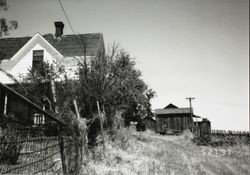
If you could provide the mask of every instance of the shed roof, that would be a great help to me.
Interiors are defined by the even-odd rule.
[[[202,117],[197,115],[193,115],[193,118],[202,118]]]
[[[178,108],[178,107],[174,105],[171,103],[167,105],[164,109],[173,108]]]
[[[101,33],[90,33],[88,34],[67,35],[63,35],[61,39],[56,39],[55,40],[54,35],[50,34],[43,35],[44,38],[57,50],[65,57],[82,56],[86,55],[87,56],[97,56],[95,55],[99,52],[97,51],[104,51],[104,47],[103,34]],[[25,45],[32,37],[18,37],[16,38],[1,38],[0,41],[0,60],[9,59]]]
[[[190,108],[169,108],[165,109],[155,109],[155,113],[156,115],[163,114],[189,114],[191,113]]]

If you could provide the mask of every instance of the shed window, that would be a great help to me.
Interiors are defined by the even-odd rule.
[[[176,118],[176,130],[180,130],[180,125],[179,120],[180,119]]]
[[[43,64],[44,58],[44,50],[34,50],[33,53],[33,58],[32,69],[38,71],[36,70],[41,70]]]
[[[165,129],[169,128],[168,127],[168,123],[169,122],[165,121],[164,126]]]

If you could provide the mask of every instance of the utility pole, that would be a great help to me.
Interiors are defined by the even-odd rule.
[[[193,113],[192,104],[192,100],[196,99],[193,97],[186,97],[187,100],[189,100],[189,104],[190,110],[191,119],[193,119]]]
[[[192,118],[193,116],[192,104],[192,100],[196,99],[193,97],[188,97],[185,99],[189,100],[189,104],[191,116]]]

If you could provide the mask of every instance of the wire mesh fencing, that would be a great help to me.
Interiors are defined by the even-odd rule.
[[[83,159],[84,152],[83,139],[79,136],[64,136],[62,130],[59,135],[55,136],[45,136],[43,130],[39,130],[35,131],[31,129],[23,131],[15,131],[9,132],[0,138],[0,174],[76,174],[80,171]]]
[[[0,174],[39,174],[43,173],[62,174],[61,152],[60,149],[60,140],[58,136],[46,136],[40,132],[35,135],[33,130],[25,131],[17,131],[9,132],[0,138]]]

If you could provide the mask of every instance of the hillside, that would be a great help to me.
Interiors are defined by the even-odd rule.
[[[207,174],[212,175],[246,175],[250,173],[249,167],[248,167],[250,160],[249,153],[249,149],[247,145],[238,145],[230,147],[219,147],[215,148],[204,146],[197,146],[191,142],[192,134],[187,132],[180,136],[162,136],[149,131],[145,132],[137,132],[130,130],[123,129],[118,131],[116,136],[113,138],[106,138],[106,150],[104,155],[102,146],[98,147],[91,153],[92,159],[85,162],[89,162],[83,166],[82,174],[105,175],[154,175],[203,175]]]

